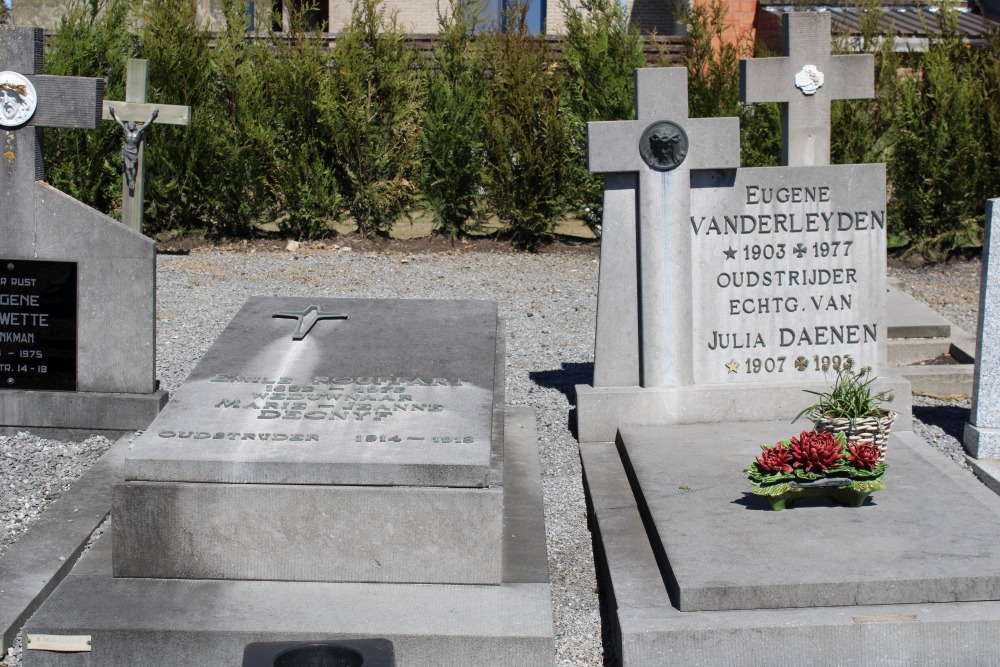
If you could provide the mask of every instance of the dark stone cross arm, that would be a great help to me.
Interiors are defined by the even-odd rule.
[[[48,76],[43,74],[43,31],[39,28],[3,27],[0,37],[0,70],[12,71],[24,75],[35,89],[37,101],[35,112],[27,122],[16,128],[0,128],[8,133],[4,153],[9,167],[23,175],[14,177],[13,172],[4,174],[1,180],[8,181],[11,176],[20,186],[11,181],[0,186],[3,191],[18,191],[27,183],[21,178],[29,176],[41,181],[44,177],[40,127],[94,129],[99,127],[104,87],[104,81],[99,78]],[[26,162],[22,156],[29,156]]]
[[[101,122],[104,81],[98,78],[72,77],[41,75],[26,75],[36,90],[38,101],[37,109],[26,125],[42,127],[94,129],[100,126]]]

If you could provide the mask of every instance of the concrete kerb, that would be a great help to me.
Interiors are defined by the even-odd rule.
[[[308,641],[369,636],[393,640],[398,665],[552,665],[554,654],[551,598],[546,557],[539,455],[534,413],[530,409],[512,408],[506,412],[504,534],[504,576],[502,585],[449,585],[144,579],[112,579],[110,535],[102,536],[61,585],[25,625],[25,632],[66,634],[86,631],[93,636],[93,652],[86,655],[89,664],[159,665],[167,653],[175,664],[234,664],[246,644],[252,641]],[[80,664],[75,654],[31,650],[25,654],[25,667],[49,667]],[[101,605],[83,604],[97,596]]]
[[[128,451],[131,434],[121,436],[103,456],[73,484],[70,489],[52,504],[17,542],[11,546],[0,562],[0,625],[2,636],[0,655],[14,642],[17,633],[28,618],[71,570],[94,531],[110,513],[112,485],[120,477],[124,459]]]

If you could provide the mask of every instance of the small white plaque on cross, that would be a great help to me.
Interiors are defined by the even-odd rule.
[[[637,120],[594,122],[588,123],[588,155],[590,171],[597,173],[638,172],[638,193],[641,336],[641,382],[644,387],[682,386],[691,383],[691,301],[688,297],[691,277],[690,217],[690,171],[697,169],[726,169],[739,167],[739,124],[736,118],[688,119],[687,70],[681,67],[640,69],[636,71],[636,98]]]
[[[874,58],[871,54],[831,55],[831,20],[829,12],[796,12],[783,14],[783,57],[741,60],[740,97],[744,103],[781,102],[782,134],[782,164],[789,166],[830,165],[831,100],[870,98],[874,96]]]
[[[148,68],[148,61],[143,59],[130,59],[127,64],[126,95],[125,102],[104,100],[102,110],[102,120],[118,120],[124,123],[143,124],[153,117],[152,123],[157,124],[190,125],[191,108],[185,105],[147,104]],[[140,140],[138,144],[137,164],[133,185],[130,189],[127,175],[123,180],[122,223],[141,234],[144,209],[144,142]]]

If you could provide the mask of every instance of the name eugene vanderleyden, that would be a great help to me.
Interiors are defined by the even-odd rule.
[[[769,323],[764,330],[713,328],[706,342],[708,350],[755,350],[821,346],[861,345],[878,342],[879,328],[876,322],[859,321],[844,323],[842,316],[853,310],[859,279],[859,268],[841,265],[845,261],[853,265],[855,252],[851,248],[858,232],[883,232],[885,228],[885,210],[828,210],[832,204],[829,187],[823,186],[795,186],[768,187],[747,184],[742,210],[729,215],[691,216],[691,228],[695,237],[722,239],[727,246],[720,251],[713,243],[712,257],[723,261],[723,270],[713,275],[714,291],[722,295],[723,317],[764,316]],[[813,205],[819,210],[793,210],[777,211],[771,206],[785,204]],[[793,322],[800,313],[816,313],[801,325]],[[805,234],[816,234],[817,243],[801,242]],[[841,322],[831,323],[819,313],[829,314]],[[724,264],[728,260],[737,260],[731,268]],[[828,266],[831,260],[842,266]],[[773,289],[779,289],[783,294],[775,295]]]

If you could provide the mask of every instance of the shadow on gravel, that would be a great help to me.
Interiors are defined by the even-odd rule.
[[[576,406],[575,384],[590,384],[593,379],[593,371],[594,365],[591,361],[587,363],[563,363],[561,369],[556,370],[534,371],[529,373],[529,378],[536,384],[542,387],[556,389],[566,396],[570,406]]]
[[[914,405],[912,411],[914,417],[925,424],[939,427],[947,434],[962,443],[964,436],[964,426],[970,415],[970,409],[965,407],[951,406],[918,406]]]
[[[563,363],[560,370],[537,371],[529,372],[529,378],[540,387],[555,389],[565,395],[570,406],[567,417],[567,427],[573,436],[578,439],[576,401],[575,385],[592,383],[593,376],[593,362],[586,363]]]

